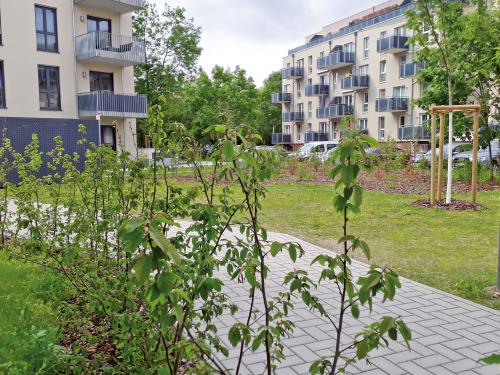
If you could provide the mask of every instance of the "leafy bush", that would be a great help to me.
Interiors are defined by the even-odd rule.
[[[452,173],[455,180],[466,182],[471,182],[472,178],[472,162],[468,160],[464,160],[464,161],[455,166]],[[491,172],[491,167],[478,162],[477,179],[478,183],[483,184],[490,182],[492,177]],[[498,181],[498,171],[493,177],[494,179]]]

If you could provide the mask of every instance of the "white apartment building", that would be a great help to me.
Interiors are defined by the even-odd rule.
[[[78,127],[81,123],[87,127],[85,138],[98,144],[104,144],[119,150],[134,151],[136,146],[136,119],[147,116],[147,97],[134,94],[134,65],[146,62],[144,42],[132,36],[132,12],[139,10],[143,5],[143,0],[0,0],[1,33],[0,48],[0,139],[5,132],[19,152],[31,141],[32,132],[39,135],[42,150],[49,150],[53,145],[52,138],[60,135],[68,152],[82,152],[76,141],[83,137],[78,132]]]
[[[408,34],[404,28],[406,11],[411,4],[408,0],[391,0],[326,26],[316,34],[306,37],[306,43],[289,51],[287,56],[283,58],[283,87],[281,92],[272,94],[272,102],[282,104],[282,132],[273,134],[273,143],[295,148],[307,142],[340,139],[339,126],[344,116],[355,115],[355,125],[380,141],[393,139],[401,143],[410,141],[420,149],[426,149],[430,136],[421,125],[428,119],[426,111],[412,107],[412,100],[419,97],[421,86],[417,83],[415,73],[421,66],[414,61],[413,47],[408,45]]]

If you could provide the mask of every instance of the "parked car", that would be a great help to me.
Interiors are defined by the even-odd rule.
[[[271,152],[275,150],[276,149],[272,146],[264,145],[259,145],[254,148],[258,151],[269,151]]]
[[[498,165],[500,160],[500,142],[497,138],[496,140],[491,141],[492,161],[494,165]],[[468,151],[464,152],[461,152],[453,155],[452,162],[453,160],[453,164],[458,164],[466,160],[472,161],[473,156],[472,155],[472,151]],[[482,164],[487,164],[490,160],[490,155],[489,148],[482,148],[478,150],[478,162]]]
[[[321,142],[312,142],[308,143],[303,146],[296,152],[289,154],[290,157],[296,157],[294,158],[304,159],[316,156],[319,157],[328,151],[337,147],[339,143],[338,141],[325,141]]]
[[[457,144],[459,143],[455,144],[452,144],[452,155],[456,155],[456,154],[468,151],[473,147],[470,143],[463,143]],[[427,152],[422,154],[416,154],[414,158],[413,159],[414,162],[417,162],[423,159],[427,159],[425,160],[431,161],[432,155],[432,149]],[[443,153],[444,157],[444,161],[448,159],[448,144],[445,144],[444,147]],[[436,157],[439,157],[440,149],[436,147]]]

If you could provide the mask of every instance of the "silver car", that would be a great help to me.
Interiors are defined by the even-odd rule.
[[[500,143],[498,139],[491,141],[492,160],[493,164],[498,165],[500,158]],[[472,161],[472,151],[468,151],[466,152],[462,152],[454,155],[452,160],[455,165],[466,160]],[[478,150],[478,162],[482,164],[486,164],[490,161],[490,157],[489,148],[483,148]]]
[[[458,144],[452,144],[452,155],[454,155],[465,152],[471,150],[472,146],[470,143],[464,143]],[[414,162],[417,162],[423,159],[425,159],[429,161],[431,161],[432,153],[432,149],[427,152],[422,154],[418,154],[413,158]],[[443,153],[445,161],[446,160],[448,159],[448,144],[446,144],[445,143]],[[436,156],[439,157],[440,148],[436,148]]]

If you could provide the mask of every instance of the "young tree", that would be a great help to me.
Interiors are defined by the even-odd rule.
[[[461,62],[456,60],[457,55],[455,51],[456,47],[454,37],[459,31],[462,26],[465,2],[459,1],[435,0],[415,0],[413,9],[407,11],[407,27],[413,31],[413,36],[410,41],[416,46],[418,60],[426,62],[435,75],[446,78],[447,88],[448,104],[454,104],[454,92],[457,88],[457,83],[462,82],[463,72]],[[448,172],[446,202],[451,204],[452,172],[452,158],[448,157]],[[453,116],[450,112],[449,119],[449,155],[451,155],[451,141],[453,137]]]
[[[264,82],[263,87],[259,89],[257,110],[256,123],[256,129],[263,139],[265,143],[270,144],[272,132],[274,127],[281,127],[281,106],[274,105],[271,101],[271,94],[274,92],[280,92],[282,89],[282,75],[280,71],[275,71],[268,76]]]

